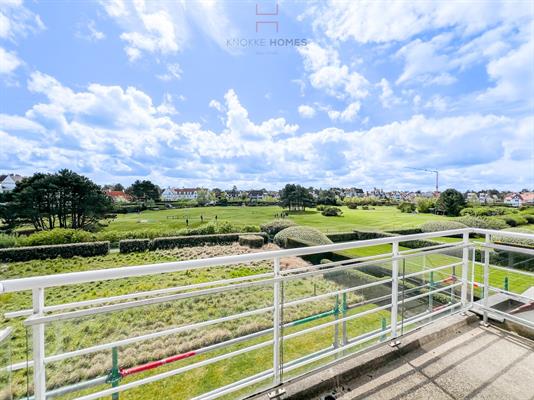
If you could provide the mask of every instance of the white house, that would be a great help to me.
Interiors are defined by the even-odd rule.
[[[171,188],[169,187],[163,191],[160,198],[164,201],[170,201],[191,200],[196,200],[200,191],[204,189],[198,188]]]
[[[3,193],[12,191],[15,187],[17,182],[21,181],[22,180],[22,176],[14,174],[8,174],[6,175],[0,175],[0,193]]]
[[[511,193],[504,198],[504,203],[508,205],[510,205],[514,207],[520,207],[522,204],[523,200],[520,194],[516,193]]]

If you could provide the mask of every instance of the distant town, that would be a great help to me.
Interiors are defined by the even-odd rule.
[[[260,203],[277,203],[280,199],[280,191],[263,189],[238,189],[235,185],[231,189],[207,188],[197,187],[193,188],[179,187],[172,187],[162,188],[148,181],[141,181],[155,187],[159,192],[159,200],[165,202],[195,202],[202,200],[203,205],[220,204],[225,202]],[[341,201],[352,198],[372,198],[392,202],[412,202],[419,198],[436,198],[440,196],[440,191],[388,191],[378,188],[369,190],[353,187],[346,188],[340,187],[333,187],[326,189],[310,187],[307,189],[312,197],[316,200],[324,196],[334,197]],[[516,192],[491,189],[490,190],[474,191],[469,190],[463,193],[465,198],[466,202],[484,205],[505,205],[513,207],[519,207],[527,205],[534,205],[534,191],[527,189],[522,189]],[[135,201],[136,197],[120,183],[101,186],[104,193],[116,203],[127,203]],[[16,174],[2,174],[0,178],[0,193],[6,193],[11,191],[16,187],[16,183],[22,180],[23,176]]]

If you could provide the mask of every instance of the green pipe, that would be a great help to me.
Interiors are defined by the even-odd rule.
[[[505,291],[509,291],[509,279],[510,278],[506,277],[504,279],[504,289]]]
[[[387,328],[387,321],[385,317],[382,317],[381,322],[381,327],[382,331],[385,331]],[[386,334],[382,335],[380,340],[382,341],[386,340]]]
[[[110,375],[109,380],[113,388],[115,388],[119,386],[119,384],[121,377],[119,369],[118,356],[118,351],[117,347],[113,347],[112,350],[112,369]],[[119,393],[117,392],[112,394],[112,400],[119,400]]]
[[[298,325],[312,321],[329,316],[338,314],[336,310],[332,310],[323,313],[317,314],[298,320],[292,322],[291,325],[292,326]]]
[[[432,291],[434,286],[434,271],[431,271],[430,274],[430,279],[429,283],[430,287],[430,291]],[[433,307],[433,296],[430,292],[429,297],[429,311],[432,311]]]

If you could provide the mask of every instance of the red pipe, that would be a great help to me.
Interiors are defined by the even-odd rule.
[[[122,378],[127,376],[149,370],[162,366],[166,364],[174,362],[194,356],[197,353],[193,351],[173,356],[156,361],[133,367],[132,368],[122,369],[119,371]]]

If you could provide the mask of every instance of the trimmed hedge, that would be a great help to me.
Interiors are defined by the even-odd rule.
[[[477,228],[482,229],[492,229],[496,230],[505,229],[509,227],[505,222],[501,220],[496,217],[490,217],[484,218],[482,217],[464,216],[457,219],[458,222],[460,222],[469,227]]]
[[[267,233],[270,237],[274,237],[277,233],[289,227],[296,226],[296,223],[291,220],[287,219],[277,219],[261,225],[260,226],[261,231]]]
[[[126,240],[121,240],[119,243],[119,249],[120,253],[143,252],[149,250],[150,244],[150,239],[128,239]]]
[[[274,242],[279,246],[285,248],[287,247],[287,240],[290,238],[309,243],[309,245],[324,245],[333,243],[327,236],[318,230],[314,228],[302,226],[293,226],[285,229],[276,234],[274,238]]]
[[[189,247],[207,245],[215,245],[228,244],[239,241],[240,233],[230,233],[228,234],[202,235],[184,236],[157,238],[153,239],[150,244],[150,250],[170,249],[178,247]],[[263,237],[265,241],[268,236],[264,233],[257,233],[257,235]]]
[[[265,242],[263,237],[258,235],[245,235],[243,236],[239,236],[238,240],[240,245],[243,246],[247,246],[251,248],[260,248],[264,245],[264,241]]]
[[[467,227],[467,225],[463,223],[455,221],[431,221],[424,223],[421,227],[422,232],[436,232],[441,231],[458,229],[462,229]]]
[[[423,232],[421,228],[405,228],[407,229],[389,230],[386,232],[389,233],[400,235],[403,235],[418,234]]]
[[[3,262],[27,261],[37,259],[45,259],[61,257],[64,258],[71,258],[77,256],[86,257],[99,256],[108,254],[109,252],[110,242],[91,242],[89,243],[79,243],[59,245],[24,247],[20,247],[4,249],[0,249],[0,260]]]

